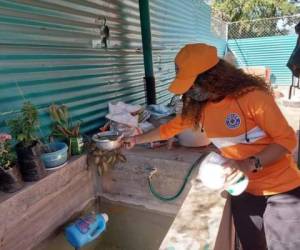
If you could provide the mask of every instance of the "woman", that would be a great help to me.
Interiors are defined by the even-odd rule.
[[[166,124],[146,134],[123,140],[130,148],[136,144],[168,139],[188,128],[201,126],[214,144],[229,161],[225,164],[235,170],[240,170],[249,177],[249,184],[246,192],[238,196],[232,197],[232,212],[236,229],[244,250],[300,250],[300,173],[290,153],[296,145],[296,138],[295,133],[289,125],[276,104],[273,97],[271,87],[260,78],[247,74],[222,60],[218,58],[216,48],[205,44],[190,44],[182,48],[176,57],[176,78],[168,89],[175,94],[183,94],[183,108],[182,115],[175,118]]]

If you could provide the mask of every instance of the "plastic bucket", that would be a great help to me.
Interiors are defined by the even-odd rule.
[[[62,142],[55,142],[46,145],[49,150],[53,152],[42,154],[41,158],[43,161],[47,169],[52,168],[59,166],[63,164],[67,161],[68,153],[68,145]]]

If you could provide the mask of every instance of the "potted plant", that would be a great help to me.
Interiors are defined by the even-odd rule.
[[[41,157],[47,170],[54,170],[63,166],[66,161],[67,161],[68,157],[68,147],[66,143],[62,142],[53,142],[44,145],[44,152]]]
[[[9,121],[8,124],[11,130],[12,137],[17,141],[16,147],[16,151],[20,168],[24,181],[36,181],[40,179],[45,176],[45,168],[43,162],[40,157],[43,152],[42,144],[36,135],[36,131],[39,125],[38,120],[38,112],[35,106],[29,102],[25,102],[21,110],[21,114],[16,117],[16,118]]]
[[[50,117],[51,117],[54,123],[53,126],[52,136],[59,138],[61,138],[66,141],[69,145],[70,154],[73,155],[78,155],[82,153],[83,147],[83,139],[80,133],[80,127],[81,123],[79,121],[75,124],[72,123],[69,117],[68,107],[65,105],[60,105],[52,104],[49,108]]]
[[[7,134],[0,133],[0,189],[5,192],[11,193],[19,190],[23,187],[23,183],[21,175],[17,164],[17,160],[15,152],[13,150],[11,143],[11,135]]]

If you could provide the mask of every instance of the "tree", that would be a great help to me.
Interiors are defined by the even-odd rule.
[[[292,23],[283,16],[293,15],[300,12],[299,11],[296,6],[290,3],[286,0],[214,0],[212,5],[214,13],[217,16],[228,22],[232,22],[243,21],[235,25],[233,25],[231,31],[229,28],[229,37],[234,35],[238,32],[239,34],[239,38],[244,37],[262,36],[267,33],[284,34],[288,32],[287,28],[283,27],[282,26],[278,27],[278,21],[281,19],[286,27],[290,27]],[[266,18],[272,18],[274,17],[279,19],[272,19],[267,20]],[[256,19],[260,19],[258,22],[252,22]]]
[[[238,21],[258,19],[283,16],[296,14],[298,11],[297,7],[286,0],[216,0],[212,2],[214,11],[223,13],[221,15],[224,21],[233,22]]]

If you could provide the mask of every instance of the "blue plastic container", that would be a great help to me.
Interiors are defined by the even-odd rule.
[[[68,145],[62,142],[53,142],[55,143],[50,143],[46,145],[52,152],[50,153],[46,153],[42,154],[41,158],[43,161],[45,165],[45,167],[49,169],[57,167],[63,164],[67,161],[68,153]]]
[[[79,249],[85,245],[99,237],[101,234],[106,228],[106,224],[108,220],[108,215],[106,214],[89,214],[82,217],[80,218],[65,228],[65,235],[68,241],[75,249]]]

